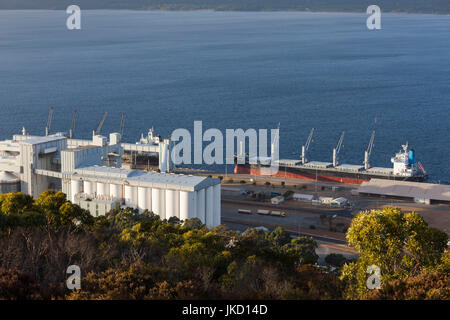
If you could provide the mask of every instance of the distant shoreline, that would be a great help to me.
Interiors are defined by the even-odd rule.
[[[226,13],[230,12],[245,13],[301,13],[324,14],[368,14],[364,11],[315,11],[307,10],[309,11],[301,10],[231,10],[209,9],[136,9],[114,8],[93,8],[85,9],[81,8],[82,10],[87,11],[122,11],[145,12],[209,12]],[[411,12],[401,11],[382,11],[382,13],[387,14],[416,15],[427,15],[450,16],[450,13]],[[35,8],[37,9],[29,8],[18,9],[16,8],[1,8],[0,6],[0,11],[65,11],[65,9],[53,8]]]

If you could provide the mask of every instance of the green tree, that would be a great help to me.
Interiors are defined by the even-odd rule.
[[[33,200],[31,196],[22,194],[21,191],[17,193],[9,193],[5,195],[2,195],[1,200],[0,198],[1,204],[1,211],[5,214],[20,214],[27,210],[31,209],[33,204]]]
[[[193,218],[185,220],[183,226],[187,229],[191,230],[194,229],[201,229],[204,225],[201,221],[200,219],[196,218]]]
[[[269,232],[265,233],[266,239],[270,241],[275,247],[281,247],[291,242],[291,234],[285,230],[280,227],[278,227],[271,232]]]
[[[59,209],[59,215],[55,217],[55,222],[59,225],[68,225],[73,224],[77,225],[79,224],[92,226],[94,223],[94,219],[89,211],[83,209],[79,206],[75,204],[69,202],[65,202]]]
[[[328,254],[325,258],[325,262],[329,265],[337,268],[341,268],[348,260],[341,254],[340,254],[330,253],[332,254]]]
[[[440,263],[437,268],[437,269],[439,272],[448,276],[450,276],[450,252],[449,250],[445,250],[447,251],[442,255]]]
[[[41,209],[45,213],[48,215],[57,215],[59,212],[60,207],[68,200],[66,200],[66,196],[64,193],[60,192],[55,192],[48,190],[43,192],[35,202],[35,205]]]
[[[415,276],[404,278],[405,279],[392,280],[384,284],[380,290],[371,290],[366,295],[366,299],[387,300],[450,300],[450,276],[435,272],[429,273],[425,272]]]
[[[295,257],[294,264],[296,266],[308,264],[313,264],[317,263],[318,257],[316,253],[317,244],[315,240],[311,237],[302,236],[294,239],[292,239],[290,243],[283,246],[284,251],[290,255]]]
[[[402,213],[399,208],[383,208],[385,209],[359,213],[353,220],[347,234],[347,240],[349,244],[357,249],[359,253],[359,259],[354,263],[346,264],[342,271],[341,279],[347,282],[347,298],[355,298],[362,297],[367,291],[366,280],[368,276],[366,272],[370,264],[380,267],[382,283],[417,275],[425,269],[436,268],[446,247],[447,241],[447,235],[443,232],[428,226],[421,216],[415,213]]]

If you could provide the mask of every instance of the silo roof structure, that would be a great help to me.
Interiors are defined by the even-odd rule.
[[[188,175],[168,173],[150,172],[131,170],[100,166],[90,166],[75,169],[70,175],[72,179],[77,179],[108,183],[124,184],[132,186],[179,190],[184,191],[197,191],[220,183],[219,179],[210,178],[199,176]]]

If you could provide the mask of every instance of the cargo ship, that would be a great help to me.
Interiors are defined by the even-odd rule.
[[[368,148],[365,152],[365,159],[363,165],[339,164],[338,157],[343,141],[344,134],[343,132],[336,148],[333,149],[333,162],[307,161],[306,154],[312,139],[313,129],[310,134],[306,143],[302,148],[302,152],[301,159],[283,159],[272,161],[271,157],[253,157],[249,158],[248,155],[238,155],[234,157],[236,162],[234,173],[261,176],[269,176],[290,179],[295,179],[319,181],[324,182],[334,182],[352,184],[360,184],[373,178],[407,181],[414,181],[421,182],[427,180],[427,174],[422,164],[415,161],[415,150],[409,148],[408,143],[402,145],[402,149],[391,158],[392,168],[376,167],[371,167],[369,161],[373,146],[375,132],[373,132]],[[275,163],[275,167],[271,167],[271,163]]]

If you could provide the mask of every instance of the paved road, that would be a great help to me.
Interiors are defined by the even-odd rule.
[[[255,208],[264,208],[269,209],[289,211],[293,211],[301,213],[314,214],[339,215],[339,216],[352,218],[353,217],[349,209],[342,209],[326,208],[318,206],[317,207],[309,206],[305,204],[305,206],[298,206],[278,205],[274,205],[269,202],[263,202],[243,200],[239,200],[227,198],[222,198],[222,203],[227,204],[232,204]]]
[[[280,225],[265,222],[251,221],[243,219],[227,218],[222,217],[222,223],[226,225],[230,228],[234,230],[244,231],[250,227],[257,227],[262,226],[272,230]],[[312,237],[316,240],[326,243],[345,245],[345,247],[348,243],[344,240],[318,234],[321,231],[308,230],[304,228],[299,228],[283,226],[283,230],[284,229],[298,236],[307,236]]]

